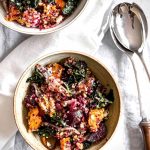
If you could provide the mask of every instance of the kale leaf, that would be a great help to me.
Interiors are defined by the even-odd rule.
[[[79,82],[85,78],[86,76],[87,64],[83,61],[80,60],[75,63],[72,73],[73,71],[73,76],[75,80],[75,81]]]
[[[73,69],[73,76],[75,80],[75,81],[79,82],[85,78],[86,76],[86,70],[84,69],[78,70],[80,69]]]
[[[55,136],[56,135],[56,131],[48,126],[41,126],[38,131],[37,131],[39,136],[50,137],[51,136]]]
[[[94,81],[92,86],[92,90],[93,92],[89,94],[88,95],[89,98],[94,99],[94,98],[96,91],[97,88],[99,83],[96,81]]]
[[[63,10],[63,14],[66,15],[70,15],[77,6],[78,2],[80,1],[78,0],[68,0],[68,2],[66,4],[65,8]]]
[[[48,115],[44,115],[43,120],[45,122],[47,122],[53,124],[57,126],[61,126],[62,127],[66,126],[66,124],[59,115],[55,114],[51,117]]]
[[[64,85],[67,90],[67,92],[71,95],[72,95],[72,91],[70,85],[64,82]]]
[[[36,8],[41,0],[10,0],[11,3],[15,4],[15,5],[20,11],[24,11],[25,9],[29,7],[34,8]]]
[[[34,72],[33,72],[32,76],[27,79],[26,82],[37,83],[38,84],[42,84],[45,80],[44,76],[35,68]]]
[[[87,65],[84,61],[80,61],[80,60],[76,62],[75,67],[78,69],[75,69],[74,73],[74,77],[75,75],[78,82],[78,78],[80,81],[81,79],[86,77],[86,73]]]
[[[64,9],[63,10],[63,14],[65,15],[69,15],[73,12],[74,8],[74,6],[70,5],[66,5]]]
[[[97,89],[93,98],[93,100],[90,105],[92,106],[90,107],[97,108],[103,108],[107,106],[112,103],[114,102],[110,100],[109,100],[98,90]]]
[[[72,84],[75,83],[74,75],[73,77],[72,75],[68,77],[67,83],[70,88]]]
[[[83,146],[83,148],[84,150],[89,148],[91,146],[92,142],[86,141],[84,141]]]
[[[55,0],[48,0],[48,4],[49,3],[55,2]]]
[[[87,96],[91,99],[92,99],[90,106],[94,108],[102,108],[107,106],[112,103],[113,103],[114,99],[113,91],[111,88],[108,94],[101,92],[103,88],[102,84],[98,81],[95,81],[92,86],[92,90],[93,92],[89,95]]]
[[[52,116],[54,117],[50,117],[50,123],[52,123],[59,126],[65,126],[65,124],[61,117],[60,117],[55,114],[55,115]]]
[[[70,63],[67,59],[66,62],[63,64],[65,69],[64,70],[62,74],[62,80],[68,84],[69,88],[70,88],[73,83],[77,83],[86,78],[87,72],[87,65],[84,61],[78,60],[79,61],[75,60],[72,59]]]
[[[31,0],[30,3],[30,7],[35,8],[37,7],[40,1],[41,0]]]
[[[110,101],[103,96],[101,92],[97,91],[95,95],[95,100],[97,102],[97,106],[96,106],[98,108],[106,107],[107,105],[112,103],[112,101]],[[97,101],[96,100],[97,100]]]

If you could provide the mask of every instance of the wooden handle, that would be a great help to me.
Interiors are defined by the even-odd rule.
[[[140,125],[142,131],[145,144],[145,150],[150,150],[150,122],[142,121],[141,120]]]

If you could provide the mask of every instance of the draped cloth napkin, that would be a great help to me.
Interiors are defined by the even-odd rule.
[[[139,111],[139,104],[137,96],[137,92],[134,74],[132,66],[128,58],[120,52],[116,48],[111,39],[109,30],[105,36],[104,35],[106,30],[108,26],[108,14],[112,4],[112,0],[89,0],[89,1],[85,9],[79,18],[72,24],[68,27],[60,31],[48,35],[34,36],[30,37],[16,33],[17,32],[9,31],[14,33],[10,37],[6,37],[11,40],[8,43],[13,39],[12,46],[17,41],[21,42],[23,39],[28,38],[18,46],[11,52],[9,53],[10,47],[6,47],[9,49],[4,53],[0,53],[1,58],[0,67],[0,150],[27,150],[31,149],[25,142],[22,138],[16,127],[13,115],[13,97],[16,85],[21,75],[26,68],[37,58],[45,54],[49,54],[55,51],[67,50],[78,51],[82,51],[86,53],[90,54],[99,59],[107,66],[116,77],[121,88],[123,101],[122,102],[122,106],[121,115],[118,126],[115,133],[113,137],[103,149],[108,150],[143,150],[143,144],[141,134],[139,129],[138,124],[141,119]],[[15,39],[11,37],[16,35]]]

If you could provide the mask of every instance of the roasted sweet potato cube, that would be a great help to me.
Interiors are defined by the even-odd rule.
[[[57,78],[60,78],[62,74],[63,68],[62,66],[56,63],[54,65],[53,63],[52,70],[52,75]]]
[[[91,109],[89,113],[88,123],[90,128],[92,132],[96,132],[98,130],[100,122],[102,121],[105,116],[105,109],[103,108],[99,109],[95,108],[97,109]]]
[[[65,6],[65,1],[63,0],[55,0],[55,2],[59,7],[64,8]]]
[[[30,132],[34,131],[38,131],[37,130],[40,126],[42,122],[42,120],[40,116],[39,115],[39,110],[36,106],[36,108],[31,108],[28,113],[28,125],[29,127],[28,131]]]

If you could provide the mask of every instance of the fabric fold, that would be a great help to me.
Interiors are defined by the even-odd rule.
[[[102,1],[104,0],[97,0],[93,1],[89,0],[88,4],[83,12],[79,18],[72,24],[66,28],[57,32],[48,35],[34,36],[30,37],[18,46],[6,57],[1,61],[0,66],[0,116],[1,120],[0,131],[0,149],[6,148],[5,149],[9,148],[9,140],[14,134],[17,130],[14,119],[13,114],[13,96],[15,89],[17,83],[20,77],[23,72],[27,67],[29,65],[37,58],[46,54],[51,53],[55,51],[68,50],[85,51],[83,52],[91,54],[98,49],[100,43],[97,31],[101,28],[105,12],[108,11],[109,6],[110,6],[112,1],[110,0]],[[7,53],[2,56],[4,56],[8,53]]]

